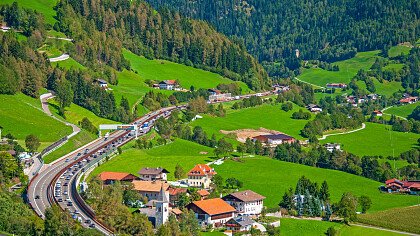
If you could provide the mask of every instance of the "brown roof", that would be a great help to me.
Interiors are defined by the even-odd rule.
[[[138,174],[143,175],[157,175],[163,172],[164,173],[168,173],[170,172],[165,169],[160,167],[155,168],[145,167],[146,168],[142,168],[138,173]]]
[[[226,213],[234,212],[237,210],[223,200],[219,198],[213,198],[215,199],[210,199],[192,202],[191,204],[193,204],[203,211],[209,215],[216,215]]]
[[[138,191],[149,192],[160,192],[162,185],[165,191],[166,190],[169,188],[169,184],[165,182],[161,181],[146,181],[136,180],[132,182],[134,186],[134,189]]]
[[[207,190],[203,189],[199,190],[197,192],[200,196],[204,197],[205,196],[211,195],[210,194]]]
[[[171,211],[173,214],[178,215],[182,214],[183,212],[178,208],[172,208]]]
[[[202,176],[207,174],[208,175],[213,175],[218,174],[213,170],[215,169],[210,168],[208,165],[204,164],[197,164],[194,168],[189,171],[188,175]]]
[[[181,193],[186,193],[187,191],[187,189],[185,188],[169,188],[169,194],[173,196],[176,195],[180,194]]]
[[[244,202],[257,201],[265,199],[265,197],[261,195],[250,190],[244,190],[246,191],[234,192],[236,193],[231,193],[230,196],[232,196],[239,200]]]
[[[126,179],[126,178],[130,179],[134,179],[137,178],[137,177],[129,173],[119,172],[101,172],[103,173],[99,174],[99,178],[103,181],[110,180],[116,180],[120,181]]]

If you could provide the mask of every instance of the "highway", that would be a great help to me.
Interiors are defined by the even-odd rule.
[[[77,220],[85,227],[95,228],[106,235],[111,235],[114,233],[95,218],[95,214],[91,208],[84,202],[77,191],[78,177],[84,172],[87,165],[98,161],[109,153],[133,139],[134,135],[130,131],[120,130],[112,133],[106,139],[105,137],[99,138],[84,146],[64,156],[47,166],[47,168],[42,168],[40,172],[33,177],[28,187],[28,202],[33,209],[41,218],[45,219],[45,211],[54,204],[58,204],[62,209],[69,212],[75,220]],[[153,125],[154,120],[161,116],[168,117],[173,109],[185,109],[186,105],[177,107],[167,107],[150,113],[138,119],[132,123],[139,127],[146,121],[150,123],[148,128],[138,135],[140,136],[148,132]],[[246,98],[254,95],[263,97],[273,94],[269,92],[253,94],[238,96],[235,100]]]
[[[63,210],[67,210],[80,221],[84,227],[93,227],[100,231],[106,235],[110,235],[113,233],[95,219],[93,214],[88,210],[90,209],[81,199],[76,189],[76,182],[78,174],[84,170],[83,166],[87,164],[87,160],[92,161],[100,157],[100,152],[110,152],[121,146],[135,137],[128,131],[122,130],[111,133],[108,138],[99,138],[92,142],[62,157],[37,174],[31,181],[28,187],[28,201],[32,208],[41,218],[45,219],[45,210],[53,204],[58,204]],[[169,115],[172,110],[176,109],[176,107],[168,107],[148,114],[133,122],[140,126],[146,121],[150,122],[162,115]],[[61,187],[57,188],[57,182]],[[149,124],[149,129],[153,125]],[[98,157],[92,158],[96,155]]]

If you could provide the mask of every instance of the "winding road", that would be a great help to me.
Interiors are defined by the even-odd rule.
[[[320,139],[319,137],[318,140],[324,140],[328,137],[331,136],[340,135],[352,133],[357,132],[366,128],[366,124],[364,123],[362,123],[362,127],[357,129],[344,132],[339,133],[327,134],[323,135]]]
[[[65,53],[57,57],[49,58],[48,60],[51,62],[57,62],[66,60],[70,58],[69,54]]]

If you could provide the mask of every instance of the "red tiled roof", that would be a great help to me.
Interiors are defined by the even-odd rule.
[[[135,190],[143,192],[160,192],[161,188],[163,187],[165,191],[169,188],[169,184],[165,182],[161,181],[133,181],[134,189]]]
[[[213,175],[217,174],[214,170],[207,165],[205,164],[197,164],[194,168],[190,170],[188,174],[189,176],[192,175],[198,176],[209,175]]]
[[[176,80],[165,80],[160,83],[164,83],[167,84],[172,85],[176,84]]]
[[[408,187],[411,189],[411,188],[420,189],[420,183],[414,183]]]
[[[192,204],[193,204],[209,215],[216,215],[226,213],[234,212],[237,210],[223,200],[219,198],[214,198],[216,199],[210,199],[192,202]]]
[[[132,179],[137,178],[133,175],[128,173],[120,172],[102,172],[99,176],[99,177],[102,181],[111,180],[116,180],[120,181],[123,180],[128,177],[132,177],[129,179],[134,178]]]
[[[204,197],[210,195],[210,194],[207,190],[203,189],[199,190],[197,192],[200,196]]]
[[[187,189],[185,188],[170,188],[169,190],[169,194],[173,196],[176,195],[180,194],[181,193],[186,193],[187,191]]]
[[[387,185],[395,182],[401,184],[403,183],[399,180],[395,178],[388,180],[385,181],[386,186]]]
[[[412,101],[413,100],[415,100],[419,97],[406,97],[408,98],[404,98],[399,101],[402,103],[408,103]]]

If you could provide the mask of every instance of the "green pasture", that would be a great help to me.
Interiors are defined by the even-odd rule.
[[[410,47],[402,45],[392,46],[388,51],[388,56],[391,58],[399,56],[402,54],[404,55],[408,55],[411,49]]]
[[[398,106],[394,106],[386,110],[385,111],[386,114],[389,114],[403,117],[407,118],[414,110],[418,105],[419,107],[419,103],[415,103],[411,104]]]
[[[55,18],[56,14],[55,10],[52,8],[55,6],[58,1],[54,0],[2,0],[0,4],[0,5],[11,4],[16,1],[20,7],[32,9],[44,15],[46,23],[48,23],[52,25],[56,22]]]

